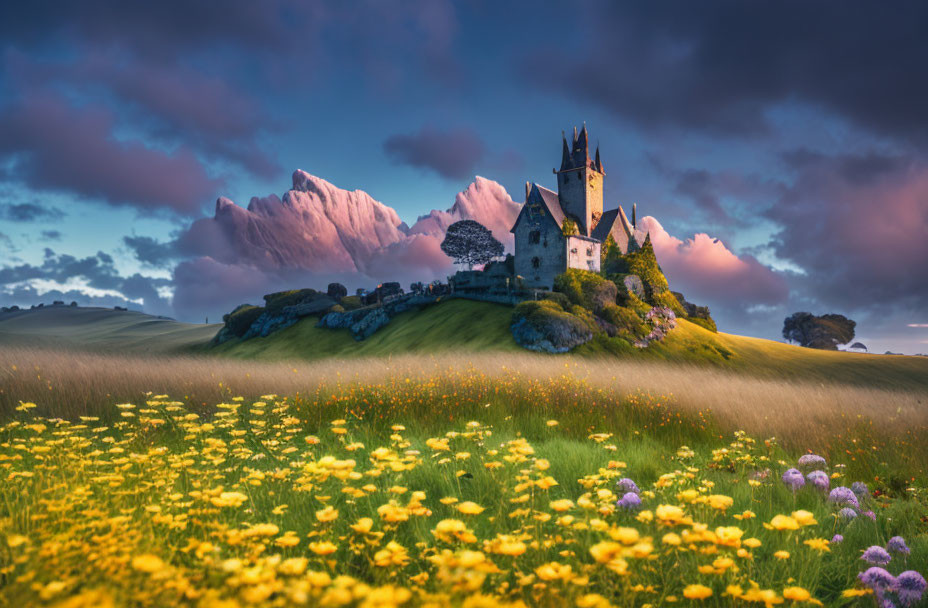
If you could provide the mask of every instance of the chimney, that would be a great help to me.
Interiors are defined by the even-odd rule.
[[[634,229],[636,226],[636,203],[633,203],[632,212],[632,223]]]

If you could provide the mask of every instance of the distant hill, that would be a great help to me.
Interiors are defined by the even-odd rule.
[[[271,360],[376,357],[413,353],[466,355],[475,352],[528,353],[516,344],[509,330],[512,307],[457,299],[401,314],[367,340],[356,342],[348,330],[318,329],[312,316],[266,338],[227,342],[215,348],[207,345],[222,325],[192,325],[136,312],[97,308],[47,308],[0,314],[0,345],[159,354],[199,353],[241,359]],[[579,347],[570,355],[534,355],[540,357],[563,357],[574,362],[585,357],[604,359],[619,357],[714,367],[761,377],[834,382],[888,389],[910,389],[928,391],[928,358],[897,355],[875,355],[817,350],[761,339],[711,332],[684,320],[664,340],[645,349],[621,348],[619,341],[595,340]]]
[[[153,316],[139,312],[90,307],[45,307],[4,313],[0,313],[0,346],[39,347],[117,352],[123,351],[127,352],[161,354],[184,352],[203,347],[215,334],[222,325],[203,325],[182,323],[171,319]]]

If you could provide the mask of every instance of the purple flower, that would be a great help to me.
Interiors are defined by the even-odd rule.
[[[910,549],[907,546],[904,539],[900,536],[895,536],[890,539],[887,544],[887,549],[892,552],[904,554],[908,555],[910,553]]]
[[[857,517],[857,512],[853,509],[849,507],[845,507],[838,512],[838,516],[842,519],[851,520]]]
[[[636,494],[640,494],[640,490],[636,484],[632,479],[628,478],[622,478],[617,482],[616,487],[624,493],[631,492]]]
[[[627,492],[617,501],[616,506],[622,508],[630,510],[636,510],[640,508],[641,504],[641,500],[637,493],[631,492]]]
[[[874,545],[865,550],[861,558],[865,561],[871,564],[883,566],[889,564],[891,557],[889,553],[881,546]]]
[[[829,490],[830,480],[827,474],[819,469],[810,473],[806,476],[806,480],[810,483],[817,489],[823,491]]]
[[[831,544],[838,544],[844,541],[844,537],[840,534],[835,534],[831,540]]]
[[[869,496],[869,490],[866,484],[862,482],[857,481],[852,483],[851,489],[858,498],[862,499]]]
[[[786,471],[781,478],[784,484],[788,486],[794,492],[801,488],[805,485],[805,479],[801,472],[798,469],[792,468]]]
[[[901,573],[895,580],[892,589],[898,596],[903,606],[909,606],[916,603],[920,600],[928,584],[923,576],[916,571],[910,570]]]
[[[868,569],[864,572],[858,574],[858,578],[865,585],[873,589],[879,593],[894,585],[895,579],[890,573],[881,567],[873,566]]]
[[[858,509],[859,507],[859,503],[857,498],[853,491],[848,488],[843,486],[833,488],[828,497],[828,501],[841,506],[849,506]]]
[[[826,467],[826,462],[824,458],[815,454],[805,454],[798,459],[798,466],[801,468],[815,468],[820,469]]]
[[[876,521],[876,517],[875,513],[871,510],[869,510],[864,512],[861,514],[869,518],[874,521]]]

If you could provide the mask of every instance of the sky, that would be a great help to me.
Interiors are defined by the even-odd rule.
[[[138,308],[190,321],[204,320],[173,305],[180,276],[192,268],[178,244],[196,220],[211,216],[219,195],[245,205],[253,196],[283,195],[298,168],[348,190],[360,189],[393,208],[408,225],[432,209],[447,209],[478,175],[499,183],[519,202],[527,179],[554,189],[552,169],[559,162],[561,132],[586,123],[606,169],[606,208],[636,203],[639,217],[647,216],[659,261],[672,282],[692,302],[709,305],[722,331],[779,339],[783,318],[796,311],[843,314],[857,321],[857,338],[875,352],[928,352],[928,86],[927,4],[902,1],[887,7],[851,0],[843,3],[781,2],[447,2],[440,0],[317,2],[283,0],[210,2],[195,0],[136,3],[90,0],[78,3],[37,1],[0,4],[0,305],[25,305],[55,299]]]

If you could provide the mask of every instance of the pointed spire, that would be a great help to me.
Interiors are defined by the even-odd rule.
[[[636,203],[633,203],[632,212],[632,227],[636,229]]]
[[[599,146],[597,145],[595,156],[595,167],[598,172],[605,173],[600,159],[600,155]]]
[[[576,126],[574,126],[573,135],[573,146],[576,146],[578,138],[578,134]]]
[[[562,130],[562,161],[561,165],[560,170],[563,171],[569,168],[570,162],[570,151],[566,139],[566,135]]]

